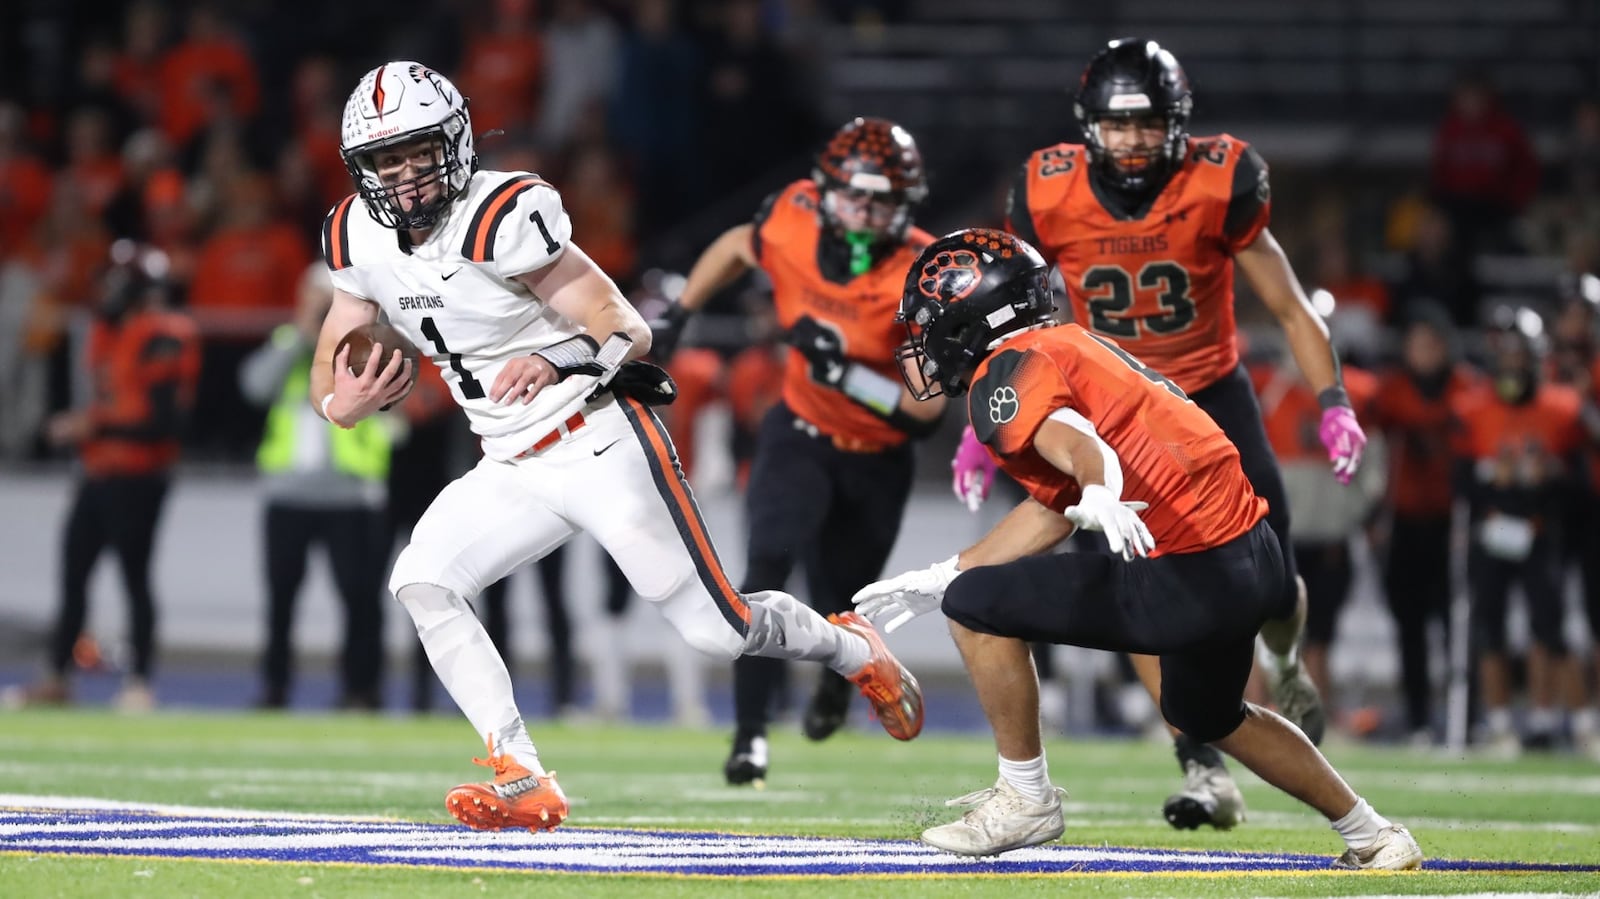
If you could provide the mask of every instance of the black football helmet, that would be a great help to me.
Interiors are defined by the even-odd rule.
[[[818,156],[812,175],[822,195],[821,211],[824,222],[842,237],[847,235],[847,230],[837,217],[837,205],[841,195],[887,199],[898,207],[890,225],[881,232],[861,235],[872,240],[889,239],[900,241],[911,223],[911,211],[927,194],[927,183],[921,154],[909,132],[893,122],[884,119],[857,117],[836,132]]]
[[[1486,335],[1486,346],[1488,353],[1488,367],[1496,393],[1502,401],[1512,405],[1523,405],[1532,399],[1540,383],[1540,371],[1548,346],[1542,318],[1533,308],[1511,305],[1500,305],[1491,310]]]
[[[1073,109],[1084,132],[1091,164],[1110,182],[1123,190],[1138,192],[1160,184],[1180,166],[1187,148],[1188,123],[1192,107],[1192,96],[1187,77],[1174,55],[1152,40],[1126,38],[1114,40],[1092,58],[1083,73]],[[1120,166],[1104,146],[1098,123],[1107,118],[1130,118],[1157,115],[1166,119],[1166,136],[1160,156],[1154,163],[1132,170]]]
[[[942,394],[956,398],[966,393],[973,371],[1003,337],[1051,320],[1053,302],[1048,281],[1049,267],[1035,248],[1009,232],[986,229],[966,229],[946,235],[925,248],[908,274],[897,319],[906,323],[908,339],[895,353],[908,387],[919,400]]]

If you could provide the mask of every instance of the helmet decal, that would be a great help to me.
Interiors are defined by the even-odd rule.
[[[923,295],[936,299],[960,300],[971,294],[978,284],[982,276],[978,268],[978,259],[975,253],[965,249],[948,252],[941,252],[922,266],[922,276],[918,283],[919,289]]]

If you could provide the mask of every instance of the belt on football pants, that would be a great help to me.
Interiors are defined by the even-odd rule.
[[[537,440],[526,450],[519,454],[516,458],[520,459],[532,456],[554,445],[566,437],[582,428],[586,422],[584,415],[580,412],[574,414],[560,424],[556,428]]]
[[[841,435],[830,435],[823,432],[818,426],[797,414],[791,412],[794,428],[815,439],[829,441],[838,450],[850,453],[879,453],[893,448],[897,445],[879,441],[873,441]]]

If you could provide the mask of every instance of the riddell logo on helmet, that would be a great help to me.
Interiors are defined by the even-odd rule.
[[[928,297],[950,301],[960,300],[970,295],[981,280],[982,274],[978,267],[978,259],[976,253],[966,250],[939,252],[932,260],[923,266],[922,275],[918,283],[919,290]]]

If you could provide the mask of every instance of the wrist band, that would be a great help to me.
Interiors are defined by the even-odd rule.
[[[350,426],[344,424],[333,418],[328,408],[335,395],[332,391],[321,400],[321,412],[323,417],[329,422],[342,429],[349,429]]]
[[[1337,384],[1320,392],[1317,397],[1320,408],[1324,411],[1337,407],[1351,407],[1351,402],[1345,387]]]

